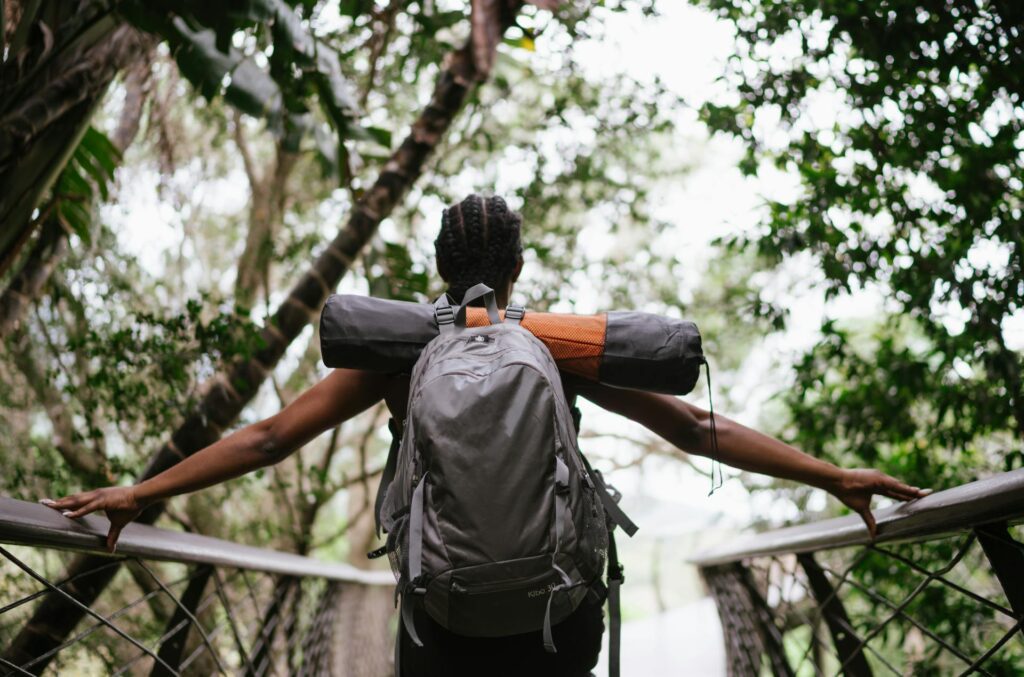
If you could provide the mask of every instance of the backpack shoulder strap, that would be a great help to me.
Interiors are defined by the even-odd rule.
[[[398,453],[402,435],[402,423],[392,417],[388,419],[388,427],[392,436],[392,440],[387,459],[378,488],[374,508],[375,529],[377,537],[381,537],[381,519],[380,515],[387,489],[394,478],[396,471]]]
[[[575,433],[579,436],[582,415],[577,403],[578,399],[578,393],[573,392],[568,402],[574,426]]]
[[[584,462],[598,489],[599,496],[613,522],[608,531],[607,587],[606,598],[609,609],[609,677],[620,677],[621,631],[621,618],[620,587],[624,581],[623,568],[619,561],[615,539],[615,524],[619,524],[631,536],[637,528],[621,510],[611,495],[600,474],[593,471],[584,455]],[[576,433],[580,432],[581,412],[577,403],[577,394],[573,393],[569,402]]]
[[[616,525],[620,526],[627,535],[632,537],[638,529],[637,525],[630,519],[618,505],[616,498],[618,494],[607,486],[599,472],[595,472],[585,454],[581,453],[581,457],[587,470],[598,490],[597,493],[607,514]],[[573,393],[569,401],[570,408],[577,436],[579,433],[581,418],[581,413],[577,403],[577,394]]]
[[[607,599],[609,607],[609,618],[610,622],[609,635],[609,677],[620,677],[621,616],[620,603],[620,588],[624,580],[623,568],[619,562],[614,535],[614,527],[609,532],[607,587]]]

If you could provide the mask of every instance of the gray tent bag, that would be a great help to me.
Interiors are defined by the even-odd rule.
[[[398,581],[402,621],[413,642],[422,645],[413,623],[412,604],[421,604],[434,621],[453,632],[469,637],[496,637],[542,630],[546,649],[555,651],[550,628],[571,614],[601,576],[610,554],[610,520],[632,535],[637,527],[622,513],[599,474],[593,472],[577,447],[575,426],[555,362],[544,343],[518,324],[526,311],[510,305],[501,322],[492,290],[481,284],[469,290],[458,308],[443,295],[433,306],[440,333],[422,348],[411,374],[407,415],[400,439],[389,458],[378,503],[379,522],[388,533],[386,546],[373,555],[387,553]],[[481,297],[486,302],[491,325],[466,328],[466,306]],[[622,571],[613,560],[609,572],[615,600]],[[618,614],[614,609],[613,630],[617,630]]]

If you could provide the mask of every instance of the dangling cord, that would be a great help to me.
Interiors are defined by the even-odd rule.
[[[719,452],[717,436],[717,431],[714,413],[712,393],[712,387],[709,364],[705,358],[704,365],[706,373],[709,402],[711,434],[712,438],[712,454],[711,487],[708,496],[710,496],[719,488],[723,485],[724,481],[721,466],[719,459]],[[715,483],[715,467],[718,466],[718,484]]]

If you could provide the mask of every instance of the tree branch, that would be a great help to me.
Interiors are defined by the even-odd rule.
[[[103,454],[98,449],[90,450],[83,447],[78,441],[72,416],[59,392],[49,381],[39,366],[31,346],[30,336],[27,332],[19,331],[11,340],[13,362],[27,383],[46,413],[54,432],[54,446],[71,469],[75,471],[84,482],[92,484],[112,482]]]
[[[451,126],[477,76],[466,47],[447,56],[440,71],[431,100],[412,125],[410,132],[386,163],[377,179],[354,206],[347,223],[293,288],[261,333],[261,346],[251,358],[238,360],[224,373],[218,374],[195,409],[154,455],[140,479],[152,477],[220,438],[258,391],[260,385],[284,354],[288,346],[317,315],[328,293],[335,287],[376,232],[382,220],[388,216],[422,173],[426,162]],[[18,661],[23,655],[36,655],[58,645],[82,617],[81,608],[52,596],[40,603],[4,654]],[[112,567],[76,596],[82,605],[90,605],[110,581],[118,567]],[[65,573],[72,575],[88,570],[105,559],[98,555],[76,556]],[[162,504],[154,504],[138,520],[143,523],[152,523],[162,511]],[[511,25],[522,4],[518,1],[510,4],[503,16],[506,26]]]

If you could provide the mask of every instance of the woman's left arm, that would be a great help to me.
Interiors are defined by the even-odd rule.
[[[778,440],[742,425],[720,414],[714,415],[718,460],[735,468],[800,482],[826,490],[864,518],[872,539],[876,534],[876,524],[870,509],[871,497],[876,494],[904,501],[924,497],[929,491],[908,485],[880,471],[872,469],[842,469],[826,461],[816,458]],[[614,388],[581,379],[572,378],[573,388],[582,395],[602,407],[636,421],[682,450],[709,457],[714,454],[710,413],[673,396]]]

